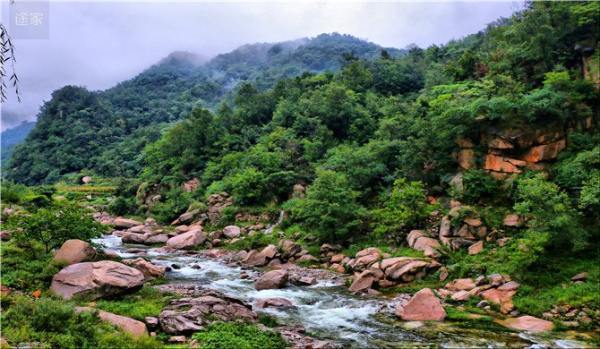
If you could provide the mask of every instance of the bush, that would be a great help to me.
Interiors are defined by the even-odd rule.
[[[133,338],[119,331],[110,325],[100,321],[96,314],[89,312],[75,313],[73,306],[57,300],[49,299],[41,299],[35,300],[22,296],[13,296],[7,301],[8,307],[4,309],[2,316],[3,336],[13,345],[25,342],[39,342],[51,348],[159,348],[158,342],[152,338],[146,336],[138,338]]]
[[[29,193],[29,189],[25,186],[20,184],[16,184],[10,181],[2,180],[0,188],[1,190],[0,194],[2,202],[10,203],[15,204],[19,204],[24,196]]]
[[[363,218],[366,210],[356,202],[357,194],[351,188],[345,175],[328,170],[319,170],[317,178],[307,191],[306,198],[302,199],[294,199],[285,204],[283,208],[290,209],[291,219],[298,222],[308,229],[314,231],[322,242],[329,242],[344,243],[353,235],[358,233],[361,228]]]
[[[264,247],[270,244],[277,244],[279,239],[273,234],[268,235],[260,232],[256,233],[256,234],[242,238],[234,243],[229,244],[225,247],[228,249],[237,250],[244,250],[259,249]]]
[[[60,270],[60,265],[56,264],[52,262],[52,254],[46,251],[43,245],[35,240],[31,241],[21,241],[16,239],[2,244],[1,255],[3,269],[1,276],[1,283],[6,286],[22,290],[31,290],[46,289],[50,285],[53,275]]]
[[[225,177],[223,181],[226,191],[230,192],[237,202],[241,204],[254,204],[262,202],[267,195],[265,176],[262,172],[252,167],[243,170],[229,177]]]
[[[272,331],[261,331],[256,325],[239,323],[229,323],[217,322],[209,325],[204,331],[194,334],[192,338],[198,340],[201,349],[223,349],[227,348],[246,349],[253,349],[257,348],[266,349],[282,349],[288,347],[287,343],[283,340],[280,334]]]
[[[137,206],[136,202],[135,197],[130,197],[128,198],[120,196],[115,198],[112,202],[110,202],[108,206],[108,210],[111,214],[119,216],[128,215],[137,212]]]
[[[463,200],[467,203],[474,204],[492,199],[498,196],[501,192],[499,189],[499,182],[496,180],[483,170],[468,170],[463,173],[463,194],[458,198]]]
[[[409,182],[403,178],[395,180],[393,188],[390,194],[384,197],[383,202],[383,208],[372,211],[374,219],[373,225],[374,231],[377,235],[382,236],[390,234],[397,234],[418,226],[424,219],[428,217],[433,207],[428,204],[424,187],[422,183],[417,181]]]
[[[519,179],[517,183],[515,210],[518,213],[527,217],[527,226],[532,233],[548,235],[549,248],[564,252],[573,249],[583,249],[587,244],[587,232],[581,227],[579,214],[572,206],[570,198],[555,184],[547,181],[541,173],[533,176],[525,176]]]
[[[16,239],[23,242],[34,240],[40,242],[44,247],[46,252],[61,246],[63,242],[69,239],[75,239],[88,240],[100,235],[108,228],[93,220],[90,214],[83,209],[71,203],[57,203],[47,208],[40,208],[36,212],[26,215],[17,215],[11,216],[8,222],[8,227],[20,230],[15,236]]]
[[[150,212],[157,221],[164,223],[169,223],[186,211],[192,201],[191,194],[183,191],[179,187],[169,190],[165,195],[165,200],[157,203],[150,208]]]

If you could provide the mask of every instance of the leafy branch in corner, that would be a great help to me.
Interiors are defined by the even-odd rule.
[[[6,68],[7,62],[11,61],[11,67],[12,73],[8,78],[8,83],[11,84],[14,89],[18,101],[21,102],[20,91],[18,85],[19,81],[14,64],[15,64],[14,47],[7,30],[3,24],[0,24],[0,98],[0,102],[5,102],[7,99],[7,80],[8,72]]]

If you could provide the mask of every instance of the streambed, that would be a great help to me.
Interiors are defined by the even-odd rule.
[[[384,297],[368,298],[352,295],[343,286],[329,280],[318,280],[317,284],[303,287],[291,285],[283,289],[255,290],[251,277],[246,279],[239,277],[242,270],[251,275],[257,272],[230,265],[220,260],[197,255],[184,255],[179,252],[167,253],[163,250],[141,245],[123,244],[120,237],[109,235],[93,240],[97,244],[116,252],[123,258],[136,258],[140,256],[136,253],[131,253],[129,249],[144,250],[147,256],[153,263],[167,266],[178,265],[179,269],[172,268],[166,275],[169,285],[194,283],[201,287],[220,291],[228,296],[253,304],[257,299],[279,297],[288,299],[294,304],[294,308],[267,308],[254,311],[268,313],[287,325],[301,325],[313,336],[334,341],[350,348],[408,348],[429,346],[445,348],[462,348],[473,347],[496,348],[512,347],[549,348],[581,348],[584,344],[574,340],[535,336],[530,334],[465,328],[456,326],[449,322],[435,323],[405,322],[399,321],[388,312],[381,311],[390,300]]]

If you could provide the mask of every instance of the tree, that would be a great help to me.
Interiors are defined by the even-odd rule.
[[[410,229],[415,228],[427,218],[432,210],[432,206],[427,203],[426,192],[422,183],[418,181],[414,181],[410,182],[403,178],[399,178],[394,183],[391,193],[383,196],[382,200],[383,208],[372,210],[373,216],[373,220],[372,225],[376,234],[383,237],[390,234],[395,235],[405,233]]]
[[[345,175],[329,170],[319,170],[314,182],[307,190],[306,199],[293,199],[284,206],[290,210],[292,220],[297,221],[308,229],[313,230],[322,242],[346,243],[361,230],[365,211],[356,201],[357,193],[351,188]]]

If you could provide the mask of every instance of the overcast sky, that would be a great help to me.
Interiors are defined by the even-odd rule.
[[[23,120],[34,120],[41,104],[49,99],[52,91],[68,84],[81,85],[93,90],[106,89],[121,81],[132,77],[175,50],[190,51],[208,57],[230,51],[243,44],[259,42],[275,42],[333,32],[349,34],[386,46],[401,48],[413,43],[423,47],[447,42],[481,30],[489,23],[501,17],[507,17],[522,7],[522,2],[515,1],[493,2],[309,2],[184,2],[180,3],[154,2],[50,2],[45,19],[49,20],[48,39],[21,39],[13,35],[17,59],[16,70],[21,80],[22,102],[18,104],[13,95],[9,95],[9,101],[2,106],[2,130],[16,125]],[[9,2],[2,0],[2,23],[9,23],[14,16],[9,16]]]

